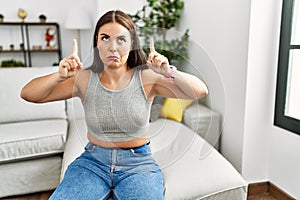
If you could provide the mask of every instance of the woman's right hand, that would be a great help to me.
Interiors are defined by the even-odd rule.
[[[59,74],[62,79],[67,79],[71,77],[76,75],[77,72],[81,69],[82,65],[82,64],[78,55],[78,49],[77,42],[74,38],[73,40],[72,49],[72,54],[69,56],[60,61],[59,66]]]

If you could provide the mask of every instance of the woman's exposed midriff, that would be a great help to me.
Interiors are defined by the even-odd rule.
[[[139,147],[147,143],[149,139],[150,138],[146,135],[142,137],[134,139],[129,141],[121,142],[108,142],[97,139],[94,137],[89,133],[87,133],[88,140],[92,143],[98,146],[105,148],[134,148]]]

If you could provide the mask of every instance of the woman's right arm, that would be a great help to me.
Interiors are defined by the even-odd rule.
[[[59,100],[71,98],[73,94],[74,78],[70,78],[66,80],[63,80],[60,76],[58,72],[54,72],[56,73],[51,74],[41,77],[36,78],[32,80],[23,87],[21,93],[20,97],[27,101],[37,103],[41,103]]]
[[[76,40],[73,40],[73,50],[71,55],[67,57],[60,61],[59,68],[58,72],[53,73],[48,75],[36,78],[32,80],[23,87],[20,96],[27,101],[37,103],[41,103],[60,100],[67,99],[73,97],[77,92],[77,88],[75,85],[75,77],[81,68],[82,64],[77,54],[77,44]]]

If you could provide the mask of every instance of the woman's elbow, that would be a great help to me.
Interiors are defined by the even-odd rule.
[[[25,89],[23,87],[20,93],[20,98],[24,99],[24,100],[28,101],[28,96]]]
[[[20,93],[20,98],[21,98],[26,101],[32,102],[32,99],[31,101],[30,96],[25,88],[22,88],[21,92]]]
[[[200,99],[208,95],[209,92],[207,86],[204,84],[200,86],[197,90],[198,91],[194,93],[196,93],[196,99]]]
[[[26,101],[34,103],[41,103],[41,102],[34,98],[31,97],[33,96],[29,94],[31,94],[26,87],[24,89],[23,87],[20,93],[20,98],[21,98]]]

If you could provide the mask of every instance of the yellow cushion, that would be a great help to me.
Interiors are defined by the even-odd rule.
[[[192,100],[179,99],[171,98],[166,98],[162,106],[162,108],[160,112],[160,116],[180,122],[182,121],[183,114],[185,109],[194,101]]]

